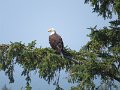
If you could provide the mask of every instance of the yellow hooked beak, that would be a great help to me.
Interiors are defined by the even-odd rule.
[[[48,32],[51,32],[53,30],[49,29],[48,28]]]

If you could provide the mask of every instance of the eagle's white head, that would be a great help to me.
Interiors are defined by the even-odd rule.
[[[50,35],[57,33],[56,32],[54,28],[50,28],[49,30],[48,28],[48,32],[50,32]]]

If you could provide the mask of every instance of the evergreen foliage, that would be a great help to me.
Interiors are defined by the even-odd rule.
[[[32,88],[30,85],[31,79],[30,75],[29,75],[31,71],[35,71],[39,73],[39,77],[44,79],[45,80],[49,83],[57,76],[57,72],[61,72],[59,71],[63,69],[65,70],[69,73],[70,79],[69,77],[69,82],[73,82],[73,83],[77,82],[79,84],[75,87],[71,87],[71,90],[95,90],[100,88],[96,86],[94,80],[99,77],[101,78],[101,85],[106,84],[111,87],[111,85],[115,87],[114,81],[118,81],[120,84],[120,0],[85,0],[85,3],[91,3],[91,4],[93,8],[93,12],[97,12],[98,14],[103,16],[103,18],[112,18],[113,13],[115,12],[118,16],[119,17],[115,20],[110,22],[110,26],[108,27],[104,27],[100,29],[97,29],[97,26],[90,28],[91,32],[88,36],[89,38],[90,36],[90,41],[79,50],[78,52],[69,48],[65,47],[65,52],[70,55],[73,59],[65,58],[61,57],[60,55],[56,54],[54,50],[50,48],[41,48],[35,47],[36,41],[33,41],[27,45],[21,42],[17,42],[13,43],[12,41],[9,45],[4,44],[0,45],[0,70],[6,71],[5,72],[8,77],[9,77],[10,83],[13,83],[14,81],[13,73],[14,69],[14,65],[17,63],[18,64],[23,68],[23,72],[20,74],[26,77],[26,90],[31,90]],[[59,79],[59,75],[57,80],[55,80],[56,90],[64,90],[58,85]],[[80,62],[82,63],[76,63],[76,61]]]
[[[85,3],[91,3],[91,5],[93,8],[93,12],[99,13],[97,14],[100,15],[104,17],[105,19],[108,18],[112,18],[113,12],[118,15],[119,20],[120,18],[120,0],[85,0]]]

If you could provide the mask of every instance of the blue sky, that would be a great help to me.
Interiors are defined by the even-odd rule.
[[[78,51],[82,46],[86,44],[89,39],[86,35],[90,33],[90,30],[86,29],[86,28],[98,25],[99,28],[103,28],[101,27],[110,25],[107,23],[111,20],[105,20],[101,17],[97,17],[97,14],[95,13],[91,13],[92,11],[92,7],[89,6],[91,5],[84,5],[84,0],[0,0],[0,41],[1,45],[3,43],[9,44],[11,40],[13,42],[17,42],[21,41],[26,44],[32,41],[33,40],[37,40],[37,47],[41,46],[44,47],[50,47],[48,39],[49,35],[49,32],[48,34],[47,30],[52,27],[56,29],[57,33],[61,35],[63,39],[65,47],[67,44],[70,48]],[[23,82],[21,83],[22,85],[26,82],[23,83],[24,79],[20,79],[21,81],[17,80],[19,79],[17,74],[14,75],[16,75],[17,83],[16,88],[18,88],[18,82]],[[3,82],[7,83],[8,83],[8,79],[7,78],[3,78]],[[2,78],[4,76],[4,74],[0,74]],[[4,83],[0,85],[2,85],[1,87],[2,87]],[[15,85],[12,84],[14,88]],[[19,69],[18,67],[15,69]],[[19,70],[18,70],[16,71],[21,71]],[[35,81],[36,83],[36,78]],[[34,79],[33,82],[34,84]],[[39,83],[38,86],[39,88]]]
[[[72,49],[79,50],[89,39],[86,35],[91,31],[87,29],[86,28],[98,25],[98,27],[102,27],[106,25],[110,25],[108,23],[109,20],[105,20],[101,17],[97,17],[97,14],[93,13],[91,13],[92,11],[92,7],[91,9],[90,5],[84,4],[84,0],[0,0],[0,43],[9,43],[10,41],[15,42],[21,41],[26,44],[32,41],[33,40],[37,40],[37,47],[41,46],[44,47],[50,47],[48,40],[49,34],[47,31],[48,29],[52,27],[56,29],[57,33],[61,35],[63,39],[65,46],[67,45]]]

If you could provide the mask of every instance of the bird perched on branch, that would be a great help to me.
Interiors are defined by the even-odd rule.
[[[64,49],[63,51],[64,46],[63,41],[60,35],[57,34],[54,28],[50,28],[49,30],[48,28],[48,32],[50,32],[49,41],[51,47],[55,50],[57,54],[59,54],[63,56]]]
[[[67,53],[64,49],[64,44],[62,39],[60,35],[57,34],[54,28],[50,28],[49,30],[48,28],[48,32],[50,32],[49,41],[51,47],[55,50],[57,54],[59,54],[63,57],[67,59],[71,60],[76,63],[79,64],[80,64],[80,62],[74,59],[72,55],[68,52]]]

